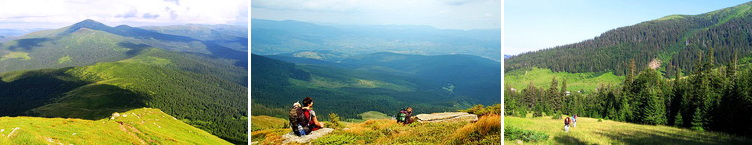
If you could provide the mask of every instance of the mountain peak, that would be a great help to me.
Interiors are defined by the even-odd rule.
[[[82,28],[87,28],[97,30],[104,30],[112,28],[102,23],[95,21],[91,19],[87,19],[80,22],[74,24],[69,27],[68,30],[64,31],[67,33],[71,33],[76,31]]]

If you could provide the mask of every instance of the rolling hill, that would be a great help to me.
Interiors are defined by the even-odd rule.
[[[252,53],[262,55],[273,55],[287,53],[293,53],[301,51],[332,50],[350,55],[370,54],[380,52],[389,52],[424,55],[438,55],[463,54],[480,56],[497,61],[501,61],[500,51],[501,45],[500,30],[496,29],[490,30],[458,30],[438,29],[427,26],[362,26],[340,25],[321,25],[310,23],[290,20],[280,21],[257,19],[252,19],[252,39]]]
[[[252,55],[252,90],[254,115],[266,115],[280,117],[284,117],[284,109],[293,103],[305,97],[312,97],[317,100],[316,111],[324,114],[336,113],[344,118],[360,118],[356,115],[368,111],[391,112],[409,106],[416,108],[417,112],[432,112],[451,111],[469,107],[473,104],[491,104],[499,102],[500,86],[499,82],[500,76],[499,63],[488,59],[467,55],[450,55],[428,56],[391,53],[376,53],[354,56],[343,60],[339,63],[329,62],[313,59],[279,56],[266,56]],[[344,107],[353,109],[337,109]],[[320,64],[308,62],[319,62]]]
[[[247,138],[247,69],[247,61],[244,52],[237,51],[208,42],[182,36],[164,34],[149,30],[125,26],[110,27],[92,20],[86,20],[64,28],[31,33],[4,44],[0,53],[7,56],[0,60],[0,97],[4,100],[0,109],[0,116],[62,117],[95,120],[106,118],[114,112],[121,112],[144,107],[157,108],[185,123],[200,129],[233,143],[244,144]]]
[[[191,24],[186,25],[157,26],[140,27],[141,28],[154,31],[161,33],[189,37],[195,39],[212,43],[238,51],[242,51],[244,52],[248,51],[248,38],[247,36],[248,32],[247,27],[244,27],[232,25],[211,25]]]

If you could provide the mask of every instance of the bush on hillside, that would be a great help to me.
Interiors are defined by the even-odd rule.
[[[470,108],[463,110],[457,110],[461,112],[466,112],[472,114],[484,114],[485,112],[484,106],[481,104],[477,104],[479,105],[476,105]]]
[[[337,114],[333,113],[332,113],[328,114],[328,116],[330,121],[329,125],[324,124],[329,128],[333,128],[338,129],[343,127],[342,122],[341,124],[340,118]]]
[[[557,112],[552,115],[552,119],[562,119],[562,117],[561,113]]]
[[[483,105],[479,104],[465,110],[457,110],[461,112],[466,112],[471,114],[475,114],[481,116],[489,114],[495,114],[500,115],[501,113],[501,104],[496,104],[489,106],[485,107]]]
[[[548,139],[550,137],[546,133],[528,130],[520,129],[515,127],[509,126],[505,126],[504,131],[504,136],[505,140],[513,140],[532,141],[534,142],[539,141],[543,141]]]
[[[515,112],[514,116],[522,117],[522,118],[526,117],[526,116],[528,112],[524,109],[520,109],[516,112]]]

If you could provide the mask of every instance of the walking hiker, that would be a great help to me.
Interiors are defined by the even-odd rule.
[[[565,132],[568,132],[569,128],[570,121],[571,123],[570,117],[566,117],[564,121],[564,125],[565,123],[564,128]]]
[[[573,127],[576,127],[577,117],[577,116],[575,113],[573,116],[572,122],[573,120]]]

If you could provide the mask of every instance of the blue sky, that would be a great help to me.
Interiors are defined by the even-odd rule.
[[[314,0],[253,0],[251,3],[251,14],[253,18],[276,20],[293,20],[325,24],[373,25],[426,25],[444,29],[500,29],[501,25],[501,0]]]
[[[741,4],[747,2],[738,0],[722,0],[718,1],[704,0],[628,0],[613,1],[593,0],[569,0],[565,1],[555,0],[504,0],[504,47],[503,53],[515,55],[520,53],[574,43],[593,38],[609,30],[620,27],[633,25],[642,22],[660,18],[664,16],[675,14],[695,15]]]
[[[86,19],[92,19],[112,26],[124,24],[133,26],[156,25],[169,25],[193,23],[198,24],[224,24],[247,25],[248,21],[248,0],[0,0],[0,29],[56,28],[64,27]]]

